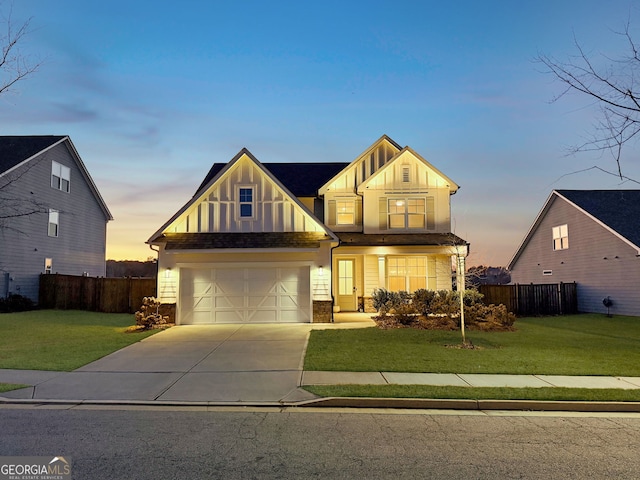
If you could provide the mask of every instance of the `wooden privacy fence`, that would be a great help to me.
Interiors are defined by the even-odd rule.
[[[576,282],[572,283],[544,284],[485,285],[480,285],[478,289],[484,296],[483,300],[484,304],[504,304],[508,310],[519,316],[533,316],[552,315],[573,314],[577,313],[577,303]]]
[[[73,309],[104,312],[109,313],[135,313],[142,304],[143,297],[150,296],[156,296],[156,278],[118,278],[92,277],[52,274],[41,274],[40,278],[39,293],[39,306],[43,308],[64,309]]]

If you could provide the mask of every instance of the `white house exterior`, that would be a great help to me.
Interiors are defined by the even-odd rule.
[[[331,321],[334,306],[346,311],[371,308],[370,297],[374,289],[382,287],[392,290],[451,289],[452,256],[458,258],[463,266],[468,244],[450,232],[450,197],[460,187],[408,147],[402,148],[384,135],[352,163],[304,164],[262,164],[245,148],[226,165],[215,164],[193,198],[153,235],[147,242],[159,251],[158,295],[163,303],[177,303],[177,323],[276,322]]]

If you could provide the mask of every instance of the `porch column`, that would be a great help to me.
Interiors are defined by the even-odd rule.
[[[378,288],[386,288],[386,280],[385,282],[386,275],[385,260],[385,256],[379,256],[378,259]]]

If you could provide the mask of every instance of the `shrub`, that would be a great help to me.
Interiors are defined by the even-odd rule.
[[[481,330],[508,330],[512,328],[516,319],[515,315],[507,310],[506,306],[502,304],[498,305],[491,304],[487,306],[481,303],[477,303],[468,307],[465,306],[465,322],[470,326],[476,327]]]
[[[397,310],[402,305],[406,305],[410,303],[411,297],[409,293],[404,291],[396,292],[392,292],[383,288],[375,289],[372,294],[373,307],[383,316],[387,315],[392,309]]]
[[[413,305],[417,312],[424,316],[426,316],[432,313],[432,305],[434,300],[437,294],[434,290],[419,289],[414,292],[413,299]]]
[[[15,294],[11,294],[6,298],[0,298],[0,313],[5,313],[18,312],[32,310],[36,308],[36,306],[32,300],[28,298],[21,295]]]
[[[136,325],[145,328],[143,329],[161,328],[169,323],[169,317],[160,315],[159,310],[161,303],[154,297],[143,297],[143,305],[141,306],[139,311],[135,312]]]

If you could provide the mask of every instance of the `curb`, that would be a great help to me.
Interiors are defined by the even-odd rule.
[[[380,398],[362,397],[326,397],[298,402],[217,402],[201,401],[197,402],[183,401],[107,400],[74,400],[16,399],[0,397],[0,405],[19,405],[84,406],[167,407],[201,408],[206,407],[240,407],[263,408],[356,408],[450,410],[485,411],[506,411],[571,412],[640,413],[640,402],[611,402],[500,400],[433,399]]]
[[[557,411],[580,412],[613,412],[640,413],[640,402],[605,402],[583,401],[541,401],[519,400],[475,400],[453,399],[414,399],[392,398],[346,397],[327,397],[297,403],[297,407],[331,407],[374,408],[423,409],[441,409],[491,411],[501,410],[508,411]]]

